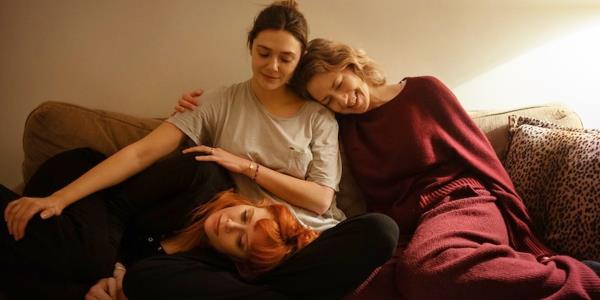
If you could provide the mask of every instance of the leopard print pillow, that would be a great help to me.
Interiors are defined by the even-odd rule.
[[[505,162],[505,166],[530,213],[536,231],[549,247],[562,254],[567,254],[579,259],[600,260],[600,130],[588,129],[571,129],[527,117],[509,116],[509,129],[511,140]]]

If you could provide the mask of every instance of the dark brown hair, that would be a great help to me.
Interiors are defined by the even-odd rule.
[[[253,27],[248,33],[247,45],[251,49],[254,41],[260,32],[270,29],[277,30],[285,30],[294,36],[301,44],[303,54],[308,44],[308,27],[307,22],[304,16],[297,8],[298,4],[295,0],[287,0],[283,1],[276,1],[261,11],[255,19]]]

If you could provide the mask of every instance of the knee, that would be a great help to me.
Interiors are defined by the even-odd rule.
[[[386,215],[377,213],[369,213],[371,214],[364,215],[363,224],[365,244],[371,249],[373,257],[381,259],[381,263],[383,263],[393,255],[397,246],[399,233],[398,227],[395,221]]]
[[[32,175],[24,189],[23,194],[29,196],[46,196],[52,193],[73,181],[100,162],[106,157],[102,154],[89,148],[78,148],[76,149],[68,150],[60,153],[50,158],[43,163],[36,172]]]
[[[220,191],[229,188],[233,186],[231,178],[228,171],[226,169],[215,162],[199,162],[195,161],[195,154],[192,158],[195,163],[195,173],[193,181],[193,185],[202,185],[210,187],[214,187],[215,191]],[[191,158],[187,157],[186,156],[186,160]]]

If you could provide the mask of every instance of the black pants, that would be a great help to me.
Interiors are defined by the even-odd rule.
[[[192,156],[177,155],[156,164],[117,187],[93,194],[67,207],[61,216],[43,221],[36,216],[30,221],[24,240],[17,242],[7,235],[5,222],[0,225],[2,276],[14,297],[15,292],[24,299],[42,295],[46,298],[65,299],[81,299],[87,290],[97,279],[111,275],[113,266],[119,254],[120,242],[124,234],[127,241],[138,239],[140,233],[156,236],[176,230],[184,225],[188,213],[195,207],[213,197],[215,193],[232,186],[225,170],[213,164],[195,162]],[[392,220],[382,215],[370,214],[350,219],[325,232],[311,244],[257,282],[249,283],[240,278],[229,260],[209,249],[144,259],[129,267],[124,283],[126,294],[132,299],[233,299],[340,298],[367,277],[371,271],[391,256],[397,240],[397,227]],[[63,153],[46,162],[28,184],[24,194],[30,196],[45,196],[62,187],[102,160],[103,156],[93,151],[80,149]],[[5,191],[2,197],[2,209],[17,196]]]

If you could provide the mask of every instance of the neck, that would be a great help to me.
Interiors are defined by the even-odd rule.
[[[369,110],[376,108],[388,102],[393,99],[398,95],[399,95],[405,85],[402,83],[398,83],[396,84],[390,84],[379,86],[373,87],[375,86],[369,86],[370,100],[370,105]]]
[[[293,117],[305,102],[297,96],[285,85],[273,90],[267,90],[263,88],[253,79],[251,81],[251,87],[254,93],[264,108],[272,114],[281,117]]]
[[[282,85],[282,86],[276,89],[272,90],[268,90],[263,88],[257,83],[255,79],[251,79],[251,87],[256,96],[261,103],[267,107],[277,106],[287,103],[283,100],[289,99],[289,92],[286,85]]]

